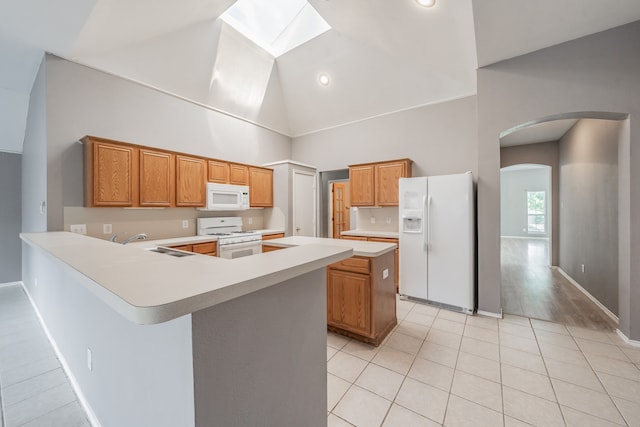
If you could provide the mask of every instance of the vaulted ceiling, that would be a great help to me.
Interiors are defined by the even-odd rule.
[[[540,0],[533,2],[506,0],[437,0],[433,8],[420,7],[415,0],[308,0],[311,5],[331,27],[329,31],[276,58],[261,49],[219,18],[236,0],[0,0],[0,150],[21,152],[29,95],[43,52],[50,52],[67,59],[118,75],[203,104],[293,137],[391,112],[476,94],[476,68],[640,19],[640,3],[636,0]],[[323,72],[331,78],[328,86],[319,85],[318,77]]]

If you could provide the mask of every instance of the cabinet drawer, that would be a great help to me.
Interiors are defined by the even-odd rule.
[[[262,247],[262,252],[269,252],[278,250],[285,249],[284,247],[272,246],[263,244]]]
[[[193,252],[201,254],[205,254],[214,253],[217,251],[217,242],[206,242],[208,243],[194,244],[193,247]]]
[[[367,241],[367,237],[359,236],[344,235],[340,237],[344,240],[352,240],[363,241]]]
[[[178,246],[171,246],[171,248],[175,249],[189,252],[193,252],[193,245],[180,245]]]
[[[374,242],[390,243],[398,245],[398,239],[394,238],[384,238],[374,237],[370,237],[366,240]]]
[[[277,233],[275,234],[267,234],[262,236],[262,240],[268,240],[280,238],[284,238],[286,234],[282,233]]]
[[[370,261],[368,258],[356,257],[353,257],[346,259],[330,265],[330,268],[339,270],[355,272],[358,273],[369,274],[370,270]]]

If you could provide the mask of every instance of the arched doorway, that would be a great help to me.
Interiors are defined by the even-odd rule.
[[[533,205],[543,197],[549,204],[544,212],[534,206],[525,215],[520,213],[519,237],[531,244],[501,246],[501,260],[507,261],[501,270],[502,282],[502,303],[504,312],[577,326],[611,329],[617,327],[618,289],[618,217],[614,214],[618,208],[618,146],[629,142],[619,141],[626,136],[622,119],[612,114],[577,113],[553,117],[522,125],[501,134],[501,168],[511,174],[516,174],[512,166],[525,163],[535,163],[551,169],[550,197],[532,187],[527,189],[520,185],[520,206],[529,195]],[[536,233],[543,231],[551,235],[549,264],[540,261],[546,257],[544,245],[532,243]],[[501,234],[519,234],[506,232],[510,214],[501,208]],[[518,253],[522,256],[518,261],[512,258]],[[503,184],[503,172],[501,176],[501,191]],[[515,166],[523,170],[527,166]],[[524,224],[525,218],[532,220]],[[501,199],[507,196],[501,192]]]

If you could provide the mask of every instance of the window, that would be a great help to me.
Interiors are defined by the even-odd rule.
[[[546,234],[546,191],[527,191],[527,195],[528,231],[529,234]]]

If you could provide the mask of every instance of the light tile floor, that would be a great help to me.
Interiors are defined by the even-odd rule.
[[[20,285],[0,287],[0,427],[89,427],[89,423],[51,346],[21,286]]]
[[[539,426],[640,426],[640,349],[626,345],[612,331],[596,331],[508,315],[503,320],[461,314],[398,300],[399,325],[378,349],[330,332],[327,339],[328,381],[328,426],[403,426]],[[0,427],[35,426],[90,427],[86,417],[21,287],[0,287]]]
[[[510,315],[501,320],[477,316],[469,316],[433,307],[398,300],[398,325],[378,349],[333,333],[328,334],[328,426],[389,427],[456,426],[640,426],[640,348],[628,346],[612,331],[598,331]]]

